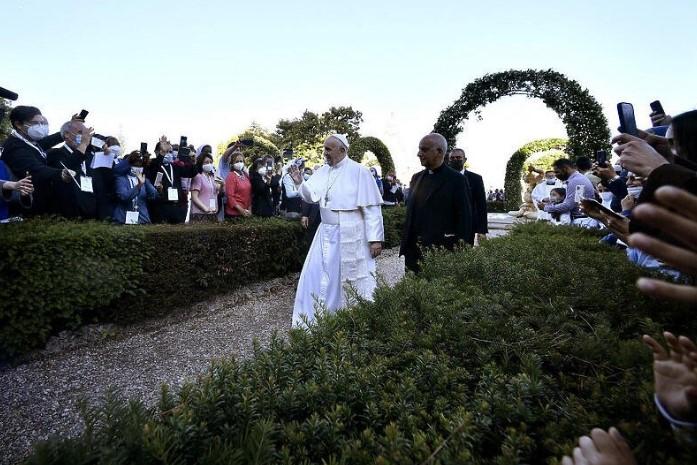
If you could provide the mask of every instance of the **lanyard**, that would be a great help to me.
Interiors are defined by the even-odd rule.
[[[45,160],[47,156],[46,154],[40,147],[29,141],[25,138],[18,132],[14,129],[11,133],[11,135],[16,137],[24,142],[39,152],[41,156],[42,156]]]
[[[138,205],[137,201],[138,197],[140,194],[140,189],[137,194],[133,199],[132,201],[133,211],[138,211]],[[131,176],[127,176],[131,188],[132,190],[135,186],[137,181],[135,177]]]
[[[170,163],[169,167],[170,169],[170,173],[168,173],[164,166],[165,165],[161,165],[161,168],[164,173],[167,177],[170,183],[171,187],[174,187],[174,174],[172,165]]]

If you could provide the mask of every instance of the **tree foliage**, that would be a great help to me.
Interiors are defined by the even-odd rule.
[[[361,163],[366,152],[369,151],[374,154],[381,168],[381,172],[383,175],[390,171],[396,170],[389,150],[384,143],[377,138],[373,137],[362,137],[351,143],[349,150],[349,157],[359,163]]]
[[[4,142],[4,140],[8,137],[12,130],[12,128],[9,119],[9,114],[11,110],[11,106],[7,102],[5,99],[0,99],[0,143]]]
[[[464,88],[460,97],[449,107],[442,112],[434,127],[434,131],[443,134],[451,145],[455,144],[456,136],[462,131],[461,124],[473,113],[480,118],[481,107],[493,102],[504,96],[519,95],[542,99],[545,104],[559,115],[566,127],[569,140],[566,150],[573,159],[582,156],[590,156],[600,149],[609,150],[610,131],[601,106],[590,93],[577,82],[569,79],[564,75],[552,70],[529,70],[513,70],[485,75],[469,84]]]
[[[322,163],[322,146],[325,138],[332,133],[346,134],[350,143],[359,138],[360,125],[363,121],[362,113],[350,107],[332,107],[320,115],[316,113],[306,110],[300,118],[290,119],[282,119],[278,122],[276,130],[280,146],[284,149],[292,149],[295,155],[305,158],[311,164]]]
[[[282,153],[277,145],[280,141],[277,135],[265,129],[253,121],[249,128],[236,135],[231,137],[217,146],[217,156],[216,161],[226,150],[228,145],[242,139],[250,139],[254,140],[254,145],[250,147],[244,146],[240,149],[245,157],[245,164],[249,165],[254,159],[268,155],[276,157]]]

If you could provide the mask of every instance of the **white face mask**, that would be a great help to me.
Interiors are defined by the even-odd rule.
[[[242,171],[244,167],[244,165],[242,162],[238,162],[233,164],[233,169],[237,171]]]
[[[207,173],[211,173],[215,172],[215,168],[213,164],[206,164],[202,165],[202,170]]]
[[[546,184],[548,185],[552,185],[556,184],[556,178],[546,178]]]
[[[303,176],[304,180],[308,181],[307,180],[312,176],[310,174],[306,173]]]
[[[262,176],[266,176],[267,172],[267,169],[264,167],[257,170],[258,174]]]
[[[42,124],[36,124],[28,127],[27,134],[32,141],[37,141],[42,139],[49,135],[49,128],[48,124],[40,123]]]
[[[612,192],[601,192],[600,195],[603,201],[603,204],[610,203],[612,200],[614,196],[613,196]]]
[[[107,147],[107,151],[113,156],[115,157],[119,157],[121,154],[121,147],[117,145],[115,145]]]
[[[138,176],[142,175],[143,171],[143,167],[131,167],[131,175],[134,176]]]
[[[628,194],[634,196],[632,197],[638,198],[640,195],[643,189],[643,187],[628,187]]]

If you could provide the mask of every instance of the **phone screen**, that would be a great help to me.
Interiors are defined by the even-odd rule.
[[[91,145],[101,150],[102,149],[103,149],[106,144],[105,145],[105,141],[95,136],[94,135],[91,139]]]

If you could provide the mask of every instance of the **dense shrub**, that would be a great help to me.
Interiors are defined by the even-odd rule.
[[[214,363],[207,374],[173,394],[164,386],[159,405],[150,409],[139,403],[110,398],[104,406],[86,411],[86,430],[80,438],[47,442],[37,447],[29,463],[366,463],[392,463],[551,464],[570,450],[577,437],[595,426],[618,425],[635,448],[640,463],[694,463],[694,457],[681,457],[669,429],[658,424],[651,401],[652,381],[649,353],[637,339],[644,332],[655,334],[664,328],[695,336],[697,326],[683,307],[647,300],[635,292],[633,282],[640,273],[621,254],[598,245],[596,236],[579,231],[536,224],[517,228],[509,237],[487,241],[482,247],[450,253],[434,252],[427,257],[422,277],[409,276],[393,289],[379,288],[374,303],[360,302],[350,310],[323,316],[308,330],[292,330],[287,340],[275,339],[267,351],[257,348],[253,357],[246,361],[227,360]]]
[[[503,201],[487,201],[487,212],[490,213],[506,213],[507,211],[505,207],[505,202]]]
[[[406,217],[406,208],[402,206],[396,206],[394,207],[383,208],[383,222],[385,234],[385,247],[388,248],[398,247],[400,244],[401,237],[403,230]]]
[[[77,327],[86,320],[107,318],[122,322],[165,314],[174,308],[208,298],[251,282],[269,279],[300,270],[305,254],[302,229],[297,221],[251,219],[244,222],[208,225],[117,227],[103,223],[39,220],[3,226],[0,238],[0,317],[0,359],[42,346],[55,329]],[[386,247],[398,246],[405,213],[404,208],[385,209]]]
[[[300,268],[303,258],[302,231],[298,223],[281,220],[262,220],[253,219],[240,224],[122,227],[99,223],[38,220],[4,226],[0,238],[0,342],[0,357],[12,356],[43,345],[50,334],[57,328],[76,327],[87,318],[107,316],[121,320],[135,320],[168,312],[175,307],[206,298],[250,282],[280,276]]]

